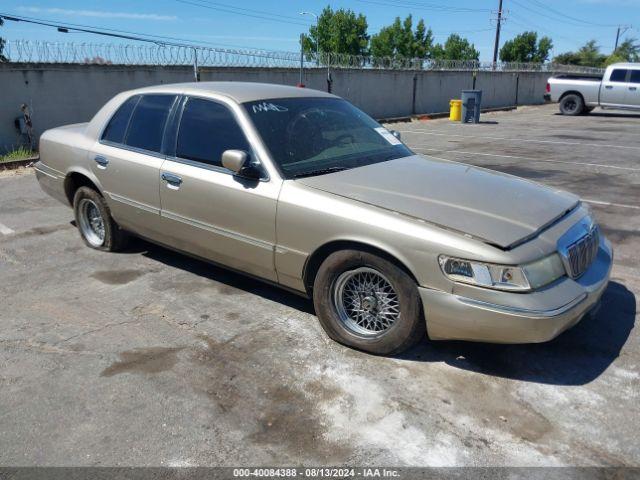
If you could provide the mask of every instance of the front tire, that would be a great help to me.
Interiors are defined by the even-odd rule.
[[[426,330],[417,286],[411,276],[390,261],[369,253],[355,250],[344,250],[332,254],[322,263],[314,282],[313,297],[315,309],[322,326],[331,339],[348,346],[375,354],[388,355],[400,353],[426,337]]]
[[[559,107],[560,111],[563,115],[576,116],[582,114],[585,108],[584,101],[580,95],[574,94],[568,94],[561,99]]]
[[[91,188],[87,187],[81,187],[75,192],[73,204],[76,224],[82,238],[86,245],[94,249],[105,251],[117,251],[122,249],[125,245],[127,237],[125,232],[121,230],[111,216],[110,211],[103,197],[97,192]]]

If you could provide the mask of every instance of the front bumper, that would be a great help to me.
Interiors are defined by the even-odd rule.
[[[580,278],[573,280],[566,277],[543,290],[529,293],[514,293],[496,292],[496,301],[487,301],[486,297],[482,300],[426,288],[419,288],[423,304],[429,337],[433,340],[465,340],[498,343],[538,343],[550,340],[577,323],[587,314],[597,309],[600,299],[608,284],[612,265],[613,255],[610,243],[602,237],[597,257],[590,267]]]

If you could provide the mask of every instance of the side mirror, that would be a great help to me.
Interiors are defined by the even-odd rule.
[[[401,140],[401,133],[395,130],[390,130],[390,133],[399,140]]]
[[[246,151],[238,150],[227,150],[222,153],[222,165],[226,168],[232,171],[236,175],[243,177],[254,179],[260,178],[261,174],[260,170],[250,163],[250,159],[249,155]]]
[[[248,162],[249,156],[247,152],[240,150],[227,150],[222,153],[222,157],[221,161],[223,166],[237,174],[239,174]]]

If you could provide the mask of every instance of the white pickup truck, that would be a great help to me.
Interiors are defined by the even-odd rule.
[[[547,94],[553,102],[559,102],[560,112],[566,115],[578,115],[590,112],[594,107],[640,110],[640,63],[618,63],[607,67],[603,76],[568,75],[568,74],[551,77],[547,84]]]

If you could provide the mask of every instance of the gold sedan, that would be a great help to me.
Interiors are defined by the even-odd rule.
[[[80,234],[89,247],[111,251],[123,248],[129,235],[136,235],[313,297],[316,312],[327,334],[343,344],[378,354],[396,354],[428,335],[432,340],[455,339],[508,343],[543,342],[556,336],[596,308],[609,279],[613,252],[585,205],[576,196],[504,174],[414,154],[399,138],[349,103],[331,94],[307,89],[254,83],[211,82],[157,86],[121,93],[104,106],[89,123],[51,129],[41,136],[37,176],[44,191],[73,207]]]

